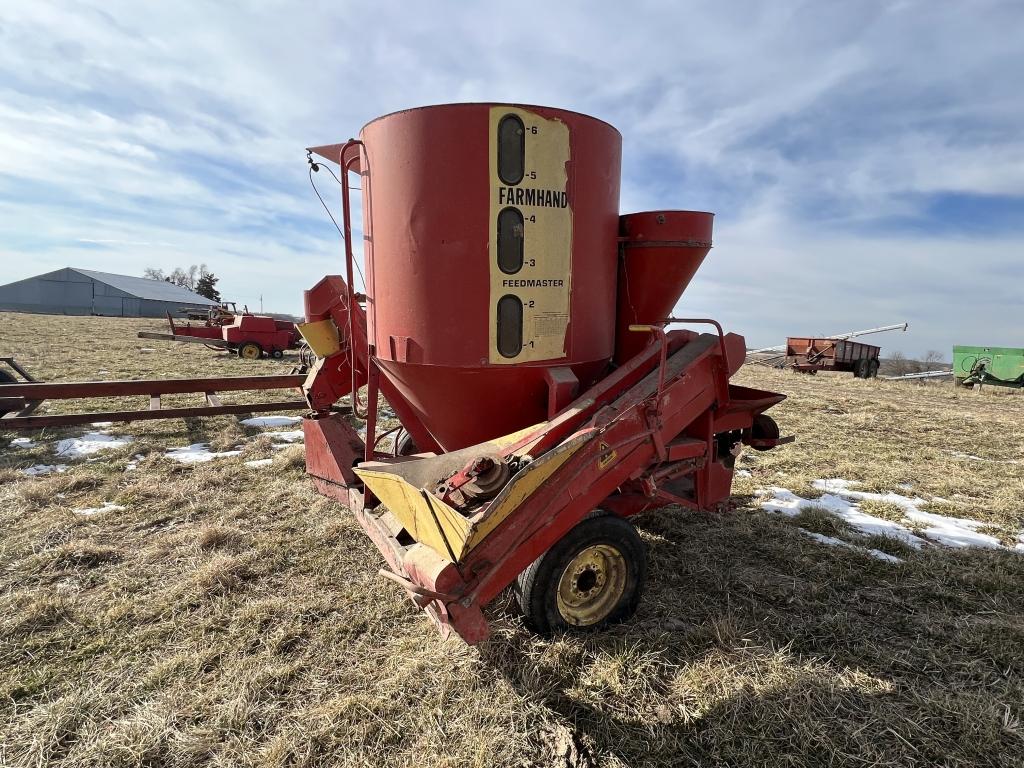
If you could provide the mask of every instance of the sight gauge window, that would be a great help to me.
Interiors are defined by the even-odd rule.
[[[512,207],[506,207],[499,212],[497,220],[497,263],[502,272],[506,274],[515,274],[522,268],[524,261],[524,244],[525,224],[524,217],[521,211]]]
[[[512,113],[503,117],[498,125],[497,158],[498,174],[502,182],[510,186],[519,184],[524,177],[525,163],[525,128],[521,119]]]
[[[516,357],[522,351],[523,335],[523,305],[521,300],[515,295],[508,294],[501,297],[497,304],[497,347],[500,354],[507,358]]]

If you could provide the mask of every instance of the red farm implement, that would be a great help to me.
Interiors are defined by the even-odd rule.
[[[786,354],[793,370],[814,375],[819,371],[833,371],[852,372],[856,378],[875,378],[878,372],[880,347],[844,339],[791,337],[787,339]]]
[[[489,634],[482,609],[513,582],[526,620],[541,632],[626,619],[638,605],[646,570],[644,548],[628,517],[661,506],[720,511],[727,509],[736,458],[744,447],[765,451],[788,441],[765,412],[785,396],[728,383],[744,360],[745,340],[707,319],[670,318],[674,306],[711,247],[712,214],[679,210],[617,215],[620,136],[610,125],[584,115],[542,107],[476,103],[424,108],[391,114],[365,125],[359,140],[310,149],[311,172],[319,169],[312,152],[341,166],[347,280],[328,276],[306,294],[307,323],[299,328],[318,358],[303,387],[311,412],[304,422],[308,472],[318,490],[349,507],[389,566],[381,574],[399,584],[442,628],[474,644]],[[362,176],[368,297],[351,292],[353,270],[348,173]],[[365,406],[353,396],[353,412],[367,420],[365,442],[347,420],[329,412],[332,403],[366,386]],[[387,451],[378,429],[377,394],[384,394],[402,425]],[[666,328],[672,323],[712,327],[711,332]]]
[[[198,343],[210,348],[230,350],[243,359],[259,359],[264,356],[279,359],[283,357],[284,351],[297,348],[300,338],[294,322],[245,313],[228,317],[222,312],[217,312],[201,324],[176,324],[173,318],[168,314],[170,333],[138,332],[138,338],[159,340]]]

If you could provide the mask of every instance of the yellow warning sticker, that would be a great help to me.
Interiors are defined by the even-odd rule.
[[[598,468],[603,469],[610,465],[614,461],[617,456],[617,452],[615,450],[611,450],[609,445],[605,442],[599,442],[599,449],[601,452],[598,458]]]

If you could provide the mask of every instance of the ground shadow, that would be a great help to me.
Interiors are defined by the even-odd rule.
[[[897,566],[809,540],[781,519],[743,510],[723,516],[663,510],[636,519],[648,545],[650,576],[642,609],[630,622],[601,632],[554,638],[539,645],[524,629],[503,634],[483,648],[482,657],[526,697],[537,698],[572,724],[579,764],[587,764],[588,755],[614,754],[628,765],[684,764],[787,765],[843,764],[1010,765],[1024,760],[1024,733],[1014,719],[1024,698],[1024,557],[1011,553],[933,549]]]

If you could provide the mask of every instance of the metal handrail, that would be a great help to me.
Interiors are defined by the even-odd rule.
[[[724,330],[718,321],[708,318],[679,318],[671,316],[665,320],[665,324],[674,323],[690,323],[711,325],[716,329],[723,364],[720,373],[720,395],[721,399],[720,406],[726,406],[729,402],[729,383],[730,369],[728,353],[724,337]]]
[[[664,387],[667,364],[668,340],[666,332],[661,326],[645,324],[632,324],[628,326],[628,330],[634,332],[647,332],[657,335],[660,345],[659,374],[656,403],[660,406],[661,399]]]
[[[724,339],[724,331],[720,323],[715,320],[708,318],[682,318],[670,317],[665,320],[666,324],[675,322],[680,323],[686,323],[709,324],[716,328],[719,339],[719,344],[726,369],[728,371],[729,364],[728,355]]]

